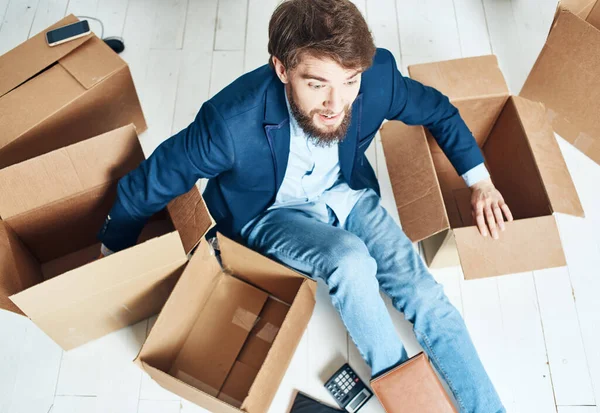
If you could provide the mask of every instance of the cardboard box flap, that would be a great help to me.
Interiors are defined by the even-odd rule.
[[[315,300],[315,292],[313,282],[308,280],[302,285],[286,317],[282,326],[274,340],[267,357],[250,389],[249,394],[242,404],[242,409],[249,412],[266,412],[270,405],[306,328],[314,310]]]
[[[403,230],[414,243],[449,228],[449,223],[440,188],[429,149],[424,129],[419,126],[408,126],[399,121],[389,121],[383,125],[380,132],[388,171],[397,208]]]
[[[589,13],[586,19],[586,21],[599,30],[600,30],[600,2],[595,2],[593,7]]]
[[[501,232],[499,240],[495,240],[490,237],[482,237],[476,226],[455,229],[454,234],[459,256],[465,279],[473,279],[542,269],[567,265],[565,259],[556,222],[553,215],[517,220],[511,222],[507,222],[505,231]]]
[[[567,10],[585,20],[587,18],[597,1],[598,0],[561,0],[558,4],[558,10]]]
[[[20,292],[36,284],[42,282],[42,274],[40,266],[24,245],[20,241],[17,236],[7,224],[0,220],[0,308],[20,314],[23,314],[8,297]]]
[[[177,232],[172,232],[164,236],[152,239],[144,243],[82,266],[39,284],[10,297],[13,302],[43,330],[64,349],[69,349],[153,315],[161,308],[171,291],[177,271],[188,261]]]
[[[163,388],[184,398],[189,401],[205,408],[212,412],[225,413],[245,413],[240,410],[217,398],[204,393],[188,384],[181,381],[143,361],[137,362],[145,372]]]
[[[101,40],[95,36],[91,36],[90,40],[78,48],[77,53],[72,53],[60,59],[60,64],[76,79],[87,89],[89,89],[109,76],[116,71],[126,66],[125,62]]]
[[[134,127],[132,124],[95,137],[0,170],[0,191],[3,195],[0,199],[0,216],[7,220],[13,217],[62,200],[118,179],[137,166],[144,158]]]
[[[217,284],[221,273],[221,267],[215,256],[212,249],[206,240],[202,240],[191,258],[177,284],[173,290],[169,299],[160,313],[155,323],[135,362],[144,361],[164,371],[169,369],[187,337],[182,331],[190,331],[198,316]]]
[[[16,47],[0,57],[0,97],[4,95],[60,59],[90,39],[94,35],[90,35],[52,47],[48,46],[45,35],[47,31],[79,21],[74,15],[68,15],[50,27]]]
[[[521,96],[534,101],[542,102],[548,110],[548,116],[555,131],[594,161],[600,164],[600,119],[597,115],[600,111],[600,77],[597,73],[600,62],[600,55],[589,51],[600,50],[600,31],[568,11],[561,11],[558,16],[545,45],[541,52],[520,93]]]
[[[495,55],[484,56],[458,59],[424,64],[412,65],[408,67],[410,77],[424,84],[435,88],[450,98],[451,101],[457,101],[478,98],[509,96],[509,90]]]
[[[50,151],[44,149],[48,147],[50,142],[61,140],[62,136],[52,136],[52,133],[46,133],[43,138],[35,142],[27,142],[20,139],[25,132],[36,128],[42,120],[60,111],[67,103],[75,101],[85,92],[85,88],[60,65],[54,65],[46,70],[43,76],[38,76],[21,85],[18,89],[0,99],[0,131],[0,145],[3,155],[20,146],[35,145],[35,149],[30,147],[29,152],[38,154]],[[24,159],[16,156],[17,161],[10,161],[9,165]],[[1,167],[7,166],[4,159]]]
[[[218,396],[219,399],[223,400],[236,407],[240,407],[248,394],[258,372],[258,370],[238,360],[237,360],[230,372]]]
[[[237,277],[268,292],[284,302],[290,304],[296,295],[300,286],[305,279],[309,279],[311,283],[315,283],[314,281],[297,272],[235,242],[219,234],[217,234],[223,267],[227,272],[233,274]]]
[[[518,97],[512,97],[509,104],[514,104],[526,136],[552,209],[553,211],[581,217],[585,215],[576,190],[566,164],[554,135],[553,129],[546,117],[546,111],[543,104]]]
[[[167,207],[175,228],[179,231],[186,253],[192,252],[209,230],[213,228],[216,224],[209,211],[202,197],[200,189],[196,184],[190,191],[176,198],[169,203]]]
[[[107,289],[117,288],[121,284],[175,263],[181,265],[188,261],[176,231],[163,236],[152,239],[145,242],[64,273],[59,277],[55,277],[11,297],[14,302],[18,305],[31,317],[48,317],[53,312],[66,307],[72,307],[75,303],[90,300],[97,294]],[[136,258],[141,256],[145,256],[144,261]]]

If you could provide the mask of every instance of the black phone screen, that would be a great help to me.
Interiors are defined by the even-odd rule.
[[[63,27],[52,30],[47,33],[47,37],[48,43],[52,44],[81,34],[89,31],[89,25],[87,20],[82,21],[78,22]]]

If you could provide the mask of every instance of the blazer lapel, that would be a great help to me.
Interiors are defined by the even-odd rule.
[[[265,131],[265,135],[272,153],[274,166],[274,172],[275,194],[278,191],[283,181],[288,161],[290,149],[290,129],[289,116],[285,99],[284,84],[275,76],[267,90],[265,106],[265,114],[263,123]]]
[[[341,172],[347,183],[352,182],[351,178],[358,141],[358,137],[360,129],[362,113],[362,93],[360,93],[352,104],[352,119],[345,138],[339,145],[339,159]]]

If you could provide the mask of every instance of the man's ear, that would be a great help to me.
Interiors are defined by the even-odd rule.
[[[273,64],[277,75],[281,81],[281,82],[285,84],[289,83],[289,79],[287,70],[286,69],[283,64],[277,57],[273,56],[272,59]]]

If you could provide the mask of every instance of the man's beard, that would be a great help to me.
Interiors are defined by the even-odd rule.
[[[289,85],[287,96],[292,114],[299,126],[313,143],[319,147],[329,147],[342,141],[345,137],[351,121],[351,106],[345,106],[344,111],[343,118],[339,126],[328,132],[324,131],[315,125],[313,119],[316,114],[332,115],[333,113],[326,111],[313,110],[308,114],[302,111],[295,101],[292,87]]]

